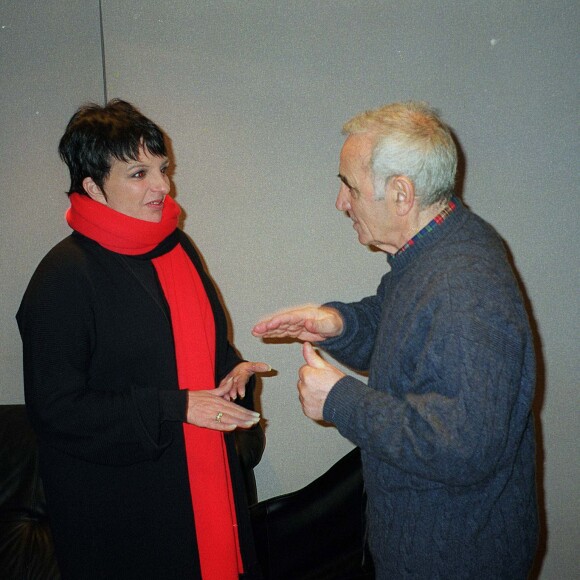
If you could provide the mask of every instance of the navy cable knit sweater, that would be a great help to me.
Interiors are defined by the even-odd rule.
[[[344,320],[343,334],[319,344],[334,357],[352,368],[369,371],[368,385],[348,375],[332,388],[324,407],[324,418],[335,424],[342,435],[361,447],[368,502],[369,543],[379,578],[486,578],[526,579],[536,548],[538,528],[535,483],[535,446],[531,409],[535,379],[535,364],[531,332],[519,288],[507,260],[503,244],[494,230],[455,199],[458,208],[440,225],[401,254],[388,257],[392,269],[383,278],[376,294],[353,304],[328,303],[339,310]]]

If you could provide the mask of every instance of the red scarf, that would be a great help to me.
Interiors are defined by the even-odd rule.
[[[202,576],[204,580],[223,580],[238,579],[238,575],[243,572],[233,494],[224,437],[222,432],[183,423],[190,486]],[[181,245],[177,244],[171,251],[152,260],[170,308],[176,355],[179,385],[181,389],[198,390],[215,387],[215,325],[211,305],[197,271]],[[181,210],[172,197],[166,196],[161,221],[157,223],[144,221],[122,214],[84,195],[75,193],[70,196],[71,206],[66,213],[66,219],[71,228],[95,241],[110,251],[127,255],[141,255],[152,250],[177,228],[177,219]]]

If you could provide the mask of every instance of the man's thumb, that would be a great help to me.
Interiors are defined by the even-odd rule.
[[[318,354],[309,342],[305,342],[303,345],[303,355],[306,362],[310,367],[317,368],[324,368],[326,363]]]

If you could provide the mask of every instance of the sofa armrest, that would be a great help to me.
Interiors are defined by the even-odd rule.
[[[24,405],[0,405],[0,567],[3,579],[10,580],[34,579],[57,580],[60,576],[54,553],[52,537],[47,519],[45,499],[38,471],[38,461],[36,440],[28,419]]]
[[[305,487],[297,491],[262,501],[250,508],[257,552],[265,577],[274,580],[313,580],[370,579],[375,577],[371,559],[365,552],[366,502],[361,469],[360,450],[355,448],[331,467],[328,471]]]

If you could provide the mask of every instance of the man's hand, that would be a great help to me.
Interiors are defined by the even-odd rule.
[[[215,389],[206,390],[188,391],[187,422],[196,426],[222,431],[232,431],[238,428],[251,428],[259,421],[260,415],[253,411],[248,410],[226,399],[230,392],[231,387],[228,383]]]
[[[320,306],[304,306],[281,311],[261,320],[252,328],[252,334],[257,337],[266,338],[280,338],[289,337],[304,341],[322,342],[327,338],[338,336],[343,330],[343,319],[337,310],[333,308]]]
[[[305,415],[314,420],[323,420],[323,407],[329,392],[338,381],[346,375],[320,357],[308,341],[303,346],[303,354],[306,364],[299,369],[299,379],[298,383],[299,397]]]
[[[260,362],[242,362],[232,369],[221,381],[219,387],[229,386],[229,390],[224,397],[227,400],[235,400],[239,397],[244,398],[247,383],[251,376],[256,373],[265,373],[272,370],[271,366],[266,363]]]

